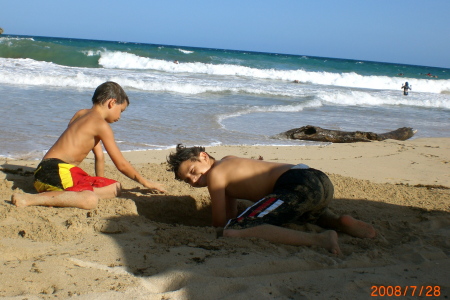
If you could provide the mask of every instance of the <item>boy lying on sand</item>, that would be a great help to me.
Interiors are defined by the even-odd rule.
[[[335,254],[341,254],[336,231],[330,230],[320,233],[307,233],[285,228],[281,225],[295,221],[304,223],[313,222],[325,228],[331,228],[361,238],[373,238],[377,235],[375,229],[369,224],[355,219],[348,215],[338,216],[331,212],[327,207],[333,197],[334,188],[328,177],[322,172],[304,165],[294,165],[227,156],[220,160],[216,160],[207,153],[203,147],[194,147],[188,148],[178,144],[175,153],[171,153],[168,158],[169,170],[174,172],[176,179],[184,181],[194,187],[207,187],[211,197],[213,227],[224,227],[223,235],[233,237],[256,237],[277,243],[308,246],[315,245],[323,247]],[[256,203],[237,217],[237,204],[236,199],[246,199]]]
[[[116,197],[121,191],[121,183],[104,177],[104,157],[100,141],[101,141],[114,164],[120,172],[150,189],[164,192],[162,185],[143,178],[123,156],[114,139],[113,132],[109,124],[119,120],[122,112],[129,106],[129,99],[120,85],[114,82],[106,82],[97,87],[92,98],[93,105],[91,109],[84,109],[77,112],[70,121],[68,127],[46,154],[36,170],[34,185],[39,194],[25,194],[17,193],[12,196],[12,203],[19,207],[34,205],[69,207],[75,207],[85,209],[92,209],[96,207],[99,199]],[[96,177],[92,177],[77,166],[81,163],[91,150],[94,152]]]

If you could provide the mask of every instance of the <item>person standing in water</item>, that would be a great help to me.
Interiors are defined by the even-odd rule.
[[[411,90],[411,86],[407,83],[409,82],[405,82],[405,83],[406,84],[402,85],[401,89],[402,88],[404,92],[403,93],[405,96],[408,95],[408,90]]]

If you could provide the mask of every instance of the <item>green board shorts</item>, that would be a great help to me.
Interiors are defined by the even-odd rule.
[[[302,164],[294,167],[282,174],[276,182],[272,193],[268,195],[251,206],[235,219],[230,219],[224,229],[243,229],[266,224],[281,226],[287,223],[314,223],[326,209],[333,197],[334,189],[332,182],[322,171],[311,168]]]

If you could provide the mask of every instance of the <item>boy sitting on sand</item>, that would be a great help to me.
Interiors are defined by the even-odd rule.
[[[314,222],[323,227],[330,228],[361,238],[373,238],[377,235],[375,229],[369,224],[355,219],[348,215],[338,216],[331,212],[327,207],[333,196],[334,188],[329,178],[322,172],[304,165],[294,165],[227,156],[220,160],[216,160],[207,153],[203,147],[194,147],[188,148],[178,144],[175,153],[171,153],[167,159],[170,170],[174,172],[176,179],[184,181],[194,187],[208,187],[211,198],[213,227],[225,227],[222,235],[234,237],[257,237],[273,242],[294,245],[303,245],[308,246],[315,245],[323,247],[335,254],[342,254],[339,247],[337,233],[333,230],[326,231],[321,233],[307,233],[281,227],[284,224],[292,222]],[[256,203],[237,217],[237,204],[236,199],[246,199]]]
[[[35,205],[66,207],[75,207],[85,209],[92,209],[96,207],[99,199],[116,197],[121,191],[121,184],[114,180],[104,178],[104,157],[100,140],[102,142],[111,159],[119,171],[130,178],[150,189],[164,192],[162,185],[143,178],[123,156],[114,139],[113,132],[109,124],[119,120],[122,113],[130,103],[128,97],[120,85],[114,82],[106,82],[97,87],[92,98],[93,105],[91,109],[83,109],[77,112],[70,121],[68,127],[46,154],[34,173],[35,179],[34,185],[39,194],[25,194],[17,193],[12,196],[12,203],[19,207]],[[96,177],[91,177],[78,166],[92,149],[95,159],[95,167]]]

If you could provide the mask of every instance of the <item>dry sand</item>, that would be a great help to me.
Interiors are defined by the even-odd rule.
[[[401,295],[401,299],[416,299],[430,294],[446,300],[450,295],[450,189],[450,138],[431,138],[406,141],[395,141],[299,147],[222,147],[206,148],[217,159],[229,154],[250,158],[262,156],[265,160],[292,163],[304,163],[327,172],[334,184],[336,192],[331,208],[338,213],[348,213],[373,225],[380,234],[373,240],[354,238],[344,234],[338,235],[343,256],[337,257],[320,248],[278,245],[257,239],[215,238],[215,232],[210,226],[210,212],[209,197],[206,189],[195,189],[173,179],[173,175],[166,171],[165,159],[170,151],[152,151],[125,153],[126,157],[146,176],[164,183],[170,192],[166,195],[151,195],[124,176],[108,162],[106,176],[123,182],[125,191],[121,197],[101,201],[97,209],[88,211],[79,209],[38,207],[17,208],[8,202],[13,192],[33,192],[31,174],[38,161],[0,160],[0,194],[3,200],[0,206],[0,297],[7,299],[51,299],[55,298],[98,299],[371,299],[372,293]],[[318,232],[322,229],[312,225],[291,225],[294,229]],[[93,158],[88,158],[80,166],[93,174]],[[245,201],[240,201],[240,209],[249,204]]]

